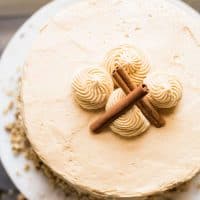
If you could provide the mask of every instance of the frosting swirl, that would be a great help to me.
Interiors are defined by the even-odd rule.
[[[143,53],[140,50],[133,46],[126,45],[122,45],[117,48],[111,50],[107,55],[104,62],[104,65],[108,71],[108,72],[112,74],[113,70],[117,67],[124,67],[124,68],[128,73],[132,81],[136,84],[141,84],[146,76],[150,69],[150,65],[147,59]]]
[[[85,68],[76,73],[73,79],[72,84],[73,94],[76,101],[81,107],[88,110],[92,110],[99,109],[105,106],[108,98],[111,93],[113,90],[113,83],[111,78],[109,74],[103,69],[99,67],[88,67],[90,68]]]
[[[150,100],[153,105],[159,108],[170,108],[176,106],[178,102],[181,98],[182,94],[182,87],[180,82],[173,76],[168,74],[162,73],[152,73],[145,81],[145,82],[148,86],[150,90],[150,92],[148,95],[149,100]]]
[[[126,113],[122,115],[113,122],[110,126],[111,130],[116,133],[122,136],[129,137],[136,136],[142,133],[148,129],[150,125],[150,124],[148,121],[141,112],[137,106],[133,106],[133,107],[129,109]],[[125,95],[121,88],[118,88],[111,94],[106,105],[106,110],[107,110],[113,106],[115,104],[121,99],[124,97],[125,97]]]

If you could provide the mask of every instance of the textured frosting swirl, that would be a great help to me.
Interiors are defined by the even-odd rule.
[[[145,81],[145,82],[148,86],[150,90],[150,92],[148,96],[149,99],[153,105],[159,108],[170,108],[176,106],[179,100],[181,99],[182,95],[182,87],[180,82],[172,75],[167,74],[163,73],[152,73]]]
[[[141,112],[137,106],[133,106],[133,107],[129,109],[126,113],[122,115],[113,122],[110,126],[111,130],[116,133],[122,136],[129,137],[135,136],[139,135],[144,132],[149,128],[150,124],[148,121]],[[125,97],[125,95],[121,88],[117,88],[119,89],[114,90],[112,94],[110,96],[106,105],[106,110],[107,110],[113,106],[115,104],[121,99],[124,97]]]
[[[103,69],[99,67],[88,67],[90,68],[85,68],[77,72],[74,77],[72,82],[73,94],[75,99],[80,106],[85,109],[89,110],[93,110],[102,108],[105,106],[109,96],[113,90],[113,83],[111,78],[109,74]]]
[[[150,65],[147,59],[143,53],[140,50],[133,46],[126,45],[122,45],[117,48],[111,50],[106,56],[104,63],[104,65],[108,71],[108,72],[112,74],[113,70],[117,67],[124,67],[124,68],[128,73],[130,77],[135,84],[139,84],[143,82],[143,81],[150,69]]]

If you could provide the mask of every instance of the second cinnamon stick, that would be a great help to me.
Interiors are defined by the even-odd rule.
[[[156,127],[159,128],[165,125],[165,121],[164,119],[151,104],[147,98],[148,97],[144,97],[144,98],[137,102],[136,104],[143,114],[149,121],[152,124]],[[130,80],[130,79],[126,71],[121,67],[117,67],[114,71],[112,75],[117,84],[120,86],[125,93],[126,94],[128,94],[136,88],[138,87]]]

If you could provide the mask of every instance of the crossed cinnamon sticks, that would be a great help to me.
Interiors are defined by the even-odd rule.
[[[122,68],[121,67],[117,67],[113,72],[112,76],[117,86],[121,87],[124,92],[127,96],[125,97],[110,109],[108,110],[92,123],[90,127],[91,131],[95,132],[99,132],[106,126],[112,122],[122,114],[129,108],[135,104],[136,104],[143,114],[149,121],[151,124],[158,128],[159,128],[165,125],[165,121],[162,117],[150,103],[147,98],[148,97],[143,97],[148,93],[148,89],[146,85],[142,85],[138,87],[130,80],[129,76],[126,71]]]
[[[151,104],[147,98],[148,97],[144,97],[144,98],[137,102],[136,104],[143,114],[149,121],[151,124],[158,128],[164,126],[165,122],[165,121],[162,117]],[[138,87],[130,80],[129,76],[126,71],[122,68],[117,67],[116,70],[114,70],[113,74],[112,74],[115,81],[118,84],[119,88],[120,86],[125,93],[126,94],[128,94],[136,88]]]
[[[94,132],[99,132],[106,126],[112,122],[116,119],[121,115],[123,114],[140,99],[146,95],[147,93],[148,95],[148,88],[145,86],[147,85],[142,85],[138,87],[133,91],[127,95],[127,96],[120,100],[112,107],[104,113],[96,120],[91,124],[90,129]]]

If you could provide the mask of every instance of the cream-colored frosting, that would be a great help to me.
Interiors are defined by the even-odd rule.
[[[72,83],[73,93],[75,99],[80,106],[85,109],[92,110],[103,108],[106,104],[109,96],[113,90],[113,83],[111,77],[103,68],[97,67],[87,67],[89,68],[82,69],[76,72],[73,79]]]
[[[128,73],[132,81],[136,84],[141,84],[146,76],[150,69],[150,65],[145,55],[137,48],[133,46],[127,45],[122,45],[109,51],[105,58],[104,65],[111,75],[112,73],[116,67],[123,67]]]
[[[148,195],[171,188],[178,183],[188,180],[200,170],[200,108],[200,87],[199,83],[200,77],[200,49],[196,41],[200,41],[200,26],[198,17],[194,18],[165,0],[94,0],[90,1],[86,0],[71,6],[51,19],[41,31],[26,61],[22,79],[22,88],[21,92],[23,119],[27,130],[27,135],[35,151],[44,162],[54,171],[77,189],[94,194],[103,198],[112,197],[116,199],[129,198]],[[169,111],[165,117],[167,125],[159,129],[151,126],[147,132],[139,137],[126,139],[115,134],[109,129],[105,129],[101,134],[92,134],[88,128],[90,124],[101,112],[89,112],[83,109],[74,101],[71,86],[72,75],[78,70],[90,66],[100,66],[107,51],[123,44],[137,45],[150,59],[152,72],[159,70],[175,75],[184,88],[183,96],[177,107]],[[196,38],[195,42],[185,30],[186,25]]]
[[[165,73],[151,73],[153,74],[149,75],[145,82],[148,86],[150,90],[148,97],[151,103],[155,106],[159,108],[169,108],[173,107],[177,105],[182,96],[182,89],[183,89],[181,84],[174,75],[170,75]]]
[[[133,106],[133,107],[129,109],[129,110],[114,121],[110,126],[111,130],[116,133],[122,136],[127,137],[137,136],[141,134],[147,130],[149,128],[150,124],[148,120],[146,119],[137,106]],[[117,88],[119,89],[114,90],[112,94],[110,96],[106,105],[106,110],[110,108],[114,105],[121,99],[125,97],[125,95],[121,88]]]

